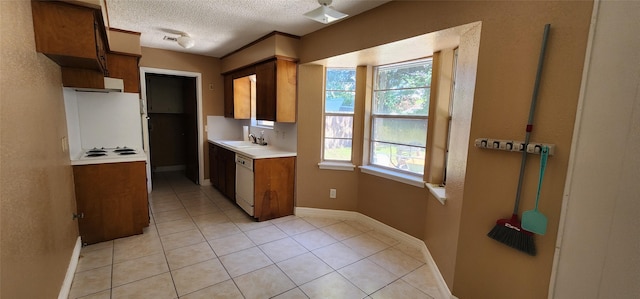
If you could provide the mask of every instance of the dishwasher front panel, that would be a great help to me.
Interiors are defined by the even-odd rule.
[[[236,203],[251,216],[254,216],[254,184],[253,161],[252,159],[240,155],[236,155]]]

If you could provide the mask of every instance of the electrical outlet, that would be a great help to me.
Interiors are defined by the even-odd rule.
[[[330,198],[336,198],[337,194],[336,189],[330,189]]]

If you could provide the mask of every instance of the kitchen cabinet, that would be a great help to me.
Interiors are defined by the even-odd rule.
[[[295,61],[280,58],[276,58],[238,70],[224,74],[224,116],[229,118],[244,119],[250,119],[251,103],[251,96],[255,95],[255,112],[257,120],[269,120],[279,122],[296,122],[297,65]],[[243,79],[250,75],[255,75],[255,92],[245,90],[250,82]]]
[[[103,89],[105,88],[104,79],[104,75],[102,72],[90,69],[77,68],[65,67],[61,67],[62,80],[63,86],[67,87],[84,88]]]
[[[296,122],[296,103],[297,81],[297,64],[293,61],[281,59],[276,59],[261,63],[255,66],[256,76],[256,120],[268,120],[278,122]]]
[[[83,244],[91,244],[143,233],[143,228],[149,226],[149,214],[146,177],[146,161],[134,162],[110,163],[83,165],[74,165],[73,169],[77,207],[77,214],[81,215],[79,219],[79,229]]]
[[[245,68],[228,73],[223,74],[224,80],[224,116],[228,118],[243,119],[250,119],[251,115],[251,90],[249,76],[255,74],[255,67],[250,66]]]
[[[140,84],[139,63],[140,55],[117,53],[111,52],[107,54],[107,67],[111,77],[123,79],[124,83],[124,92],[136,93],[140,93]]]
[[[209,163],[210,178],[212,185],[224,195],[234,202],[235,202],[235,182],[236,184],[235,175],[235,153],[222,147],[209,143]]]
[[[294,204],[295,166],[295,157],[286,157],[282,158],[278,158],[258,159],[254,160],[254,217],[261,221],[272,219],[289,215],[293,215]]]
[[[109,75],[107,67],[107,58],[106,53],[108,49],[105,28],[100,10],[56,1],[31,1],[32,9],[36,51],[44,54],[61,66],[72,69],[92,70],[105,76]]]

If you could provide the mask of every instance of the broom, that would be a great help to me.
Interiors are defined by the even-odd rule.
[[[513,213],[511,218],[497,220],[495,226],[487,235],[491,238],[511,247],[528,254],[532,256],[536,256],[536,248],[533,237],[533,233],[522,229],[518,214],[522,186],[525,169],[527,153],[526,149],[530,139],[530,135],[533,127],[533,117],[537,100],[538,92],[544,57],[550,24],[545,24],[541,50],[538,63],[531,104],[529,114],[522,156],[519,176]]]

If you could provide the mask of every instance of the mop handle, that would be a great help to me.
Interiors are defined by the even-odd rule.
[[[540,196],[541,186],[543,179],[546,167],[548,155],[549,148],[545,145],[546,146],[542,146],[541,153],[540,168],[540,172],[538,185],[536,198],[535,205],[535,209],[537,212],[538,208],[538,204]]]
[[[526,162],[527,153],[526,149],[529,143],[531,132],[533,128],[533,118],[537,101],[538,93],[543,65],[543,62],[546,50],[546,46],[550,27],[550,24],[546,24],[544,28],[543,38],[538,63],[532,98],[530,108],[526,130],[524,145],[517,188],[516,197],[513,214],[516,215],[518,214],[519,205],[521,197],[521,192]]]

